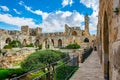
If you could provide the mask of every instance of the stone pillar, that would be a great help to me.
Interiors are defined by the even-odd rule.
[[[46,49],[45,46],[45,41],[43,41],[42,45],[42,49]]]

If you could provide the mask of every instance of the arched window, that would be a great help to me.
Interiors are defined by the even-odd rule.
[[[11,41],[10,37],[9,39],[8,37],[5,42],[5,43],[9,44]]]
[[[60,38],[58,41],[58,47],[61,48],[62,46],[62,40]]]
[[[73,31],[72,34],[73,36],[77,36],[77,32],[75,31]]]
[[[89,40],[90,39],[86,38],[85,37],[84,42],[89,42]]]

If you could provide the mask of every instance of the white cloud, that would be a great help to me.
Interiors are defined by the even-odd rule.
[[[84,15],[79,14],[77,11],[72,12],[66,11],[65,12],[61,11],[57,11],[53,13],[49,13],[47,18],[42,21],[42,24],[38,25],[41,26],[43,28],[43,32],[53,32],[60,31],[64,31],[64,25],[67,24],[71,26],[71,27],[74,26],[82,26],[81,23],[84,22]],[[68,15],[65,14],[69,13],[68,14]]]
[[[99,0],[81,0],[79,1],[88,7],[88,8],[92,8],[93,10],[93,12],[91,16],[90,17],[90,23],[91,21],[90,26],[90,31],[96,31],[97,33],[97,27],[98,19],[97,15],[98,17],[99,5]]]
[[[27,18],[13,17],[12,15],[8,14],[0,14],[0,22],[3,22],[8,24],[15,25],[20,27],[24,25],[27,25],[31,27],[34,27],[39,26],[35,24],[33,19],[31,18]]]
[[[72,15],[72,13],[68,11],[67,11],[63,13],[61,17],[64,18],[68,17]]]
[[[62,3],[63,8],[64,7],[68,5],[72,6],[73,2],[73,0],[63,0]]]
[[[79,1],[88,7],[91,8],[93,8],[93,10],[98,10],[99,4],[99,0],[81,0]]]
[[[20,12],[15,9],[13,9],[16,13],[17,14],[22,14]]]
[[[41,24],[38,25],[43,28],[43,32],[53,32],[60,31],[64,31],[64,25],[67,24],[71,26],[80,26],[83,30],[83,25],[82,24],[84,21],[84,15],[83,15],[76,11],[71,12],[69,11],[58,11],[49,13],[41,11],[42,10],[34,10],[30,7],[24,4],[24,2],[20,2],[18,3],[22,6],[24,6],[24,8],[28,11],[37,15],[43,16],[42,17],[43,19]],[[67,0],[71,2],[67,2],[66,0],[66,5],[64,6],[69,5],[71,5],[73,3],[72,0]]]
[[[0,8],[4,11],[9,11],[9,8],[6,6],[0,6]]]
[[[36,11],[33,10],[29,7],[27,7],[27,10],[35,14],[40,15],[44,18],[42,19],[46,19],[48,17],[48,13],[47,12],[43,12],[40,10],[34,10]]]
[[[42,23],[38,25],[43,28],[43,32],[53,32],[60,31],[64,31],[64,25],[67,24],[71,26],[82,26],[81,23],[84,22],[84,15],[82,15],[78,12],[76,11],[71,12],[69,11],[58,11],[49,13],[41,11],[42,10],[34,10],[30,7],[24,4],[24,2],[22,2],[18,3],[22,6],[24,6],[24,7],[27,11],[31,11],[30,12],[35,14],[38,15],[42,16],[43,20],[42,18]],[[72,0],[67,0],[69,1],[68,4],[71,5],[72,5],[73,1],[72,3]]]
[[[26,10],[31,12],[32,13],[39,15],[43,17],[43,19],[47,18],[48,14],[47,12],[44,12],[40,10],[32,10],[32,8],[26,5],[25,5],[23,1],[21,1],[18,3],[26,9]]]

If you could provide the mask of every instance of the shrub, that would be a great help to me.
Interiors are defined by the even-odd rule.
[[[73,44],[70,44],[65,47],[67,49],[79,49],[80,47],[81,46],[76,43]]]
[[[64,52],[62,52],[58,50],[55,51],[54,49],[53,51],[61,56],[61,60],[62,59],[66,58],[65,61],[68,60],[69,60],[70,57],[69,54],[68,54]]]
[[[41,71],[39,71],[35,73],[31,73],[31,77],[34,78],[38,77],[43,74],[44,74],[44,72],[40,70]]]
[[[41,43],[38,47],[39,50],[42,49],[42,45]]]
[[[50,50],[41,50],[43,51],[38,51],[30,55],[21,63],[21,67],[29,71],[29,70],[33,70],[44,66],[50,64],[59,60],[62,59],[62,54],[61,56],[62,52],[58,51]]]
[[[68,80],[68,79],[70,75],[73,71],[76,72],[74,70],[78,67],[74,66],[62,65],[63,66],[58,66],[60,67],[56,68],[55,79],[56,80]]]
[[[29,43],[31,44],[26,45],[26,47],[34,47],[33,43]]]
[[[13,47],[13,48],[18,47],[22,46],[21,45],[20,41],[16,40],[14,40],[7,45],[9,45]]]
[[[12,46],[10,45],[6,45],[5,44],[4,49],[12,49]]]
[[[13,41],[9,43],[9,44],[4,46],[4,49],[11,49],[16,47],[20,47],[21,44],[20,41],[14,40]]]

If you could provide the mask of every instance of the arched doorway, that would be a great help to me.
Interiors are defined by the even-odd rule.
[[[102,40],[103,45],[103,49],[104,61],[104,75],[106,79],[107,77],[107,80],[109,80],[109,33],[108,20],[107,14],[105,11],[104,18],[103,33],[103,42]]]
[[[75,31],[73,31],[72,34],[73,36],[77,36],[77,32]]]
[[[89,42],[89,40],[90,39],[86,38],[85,37],[84,42]]]
[[[40,44],[38,38],[35,42],[35,46],[38,47],[39,45]]]
[[[22,43],[23,46],[26,46],[27,44],[27,42],[25,38]]]
[[[9,39],[8,37],[5,42],[5,43],[9,44],[11,41],[10,37]]]
[[[60,38],[58,41],[58,47],[61,48],[62,46],[62,40]]]
[[[42,45],[42,49],[49,49],[50,45],[49,44],[49,39],[47,38],[46,37],[43,41]]]

